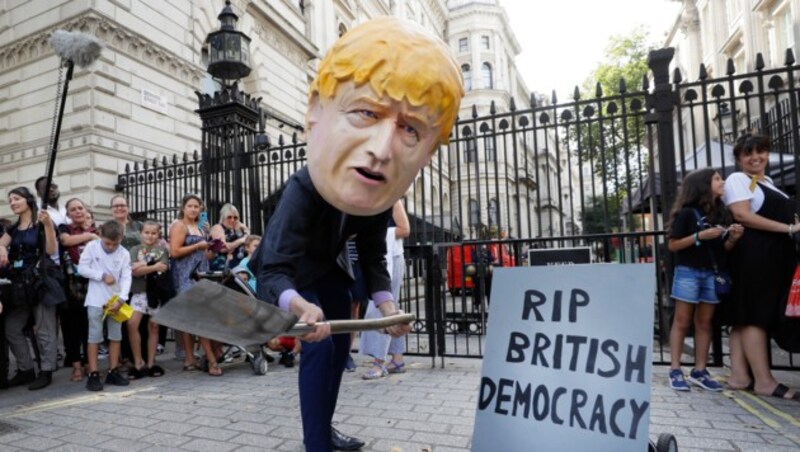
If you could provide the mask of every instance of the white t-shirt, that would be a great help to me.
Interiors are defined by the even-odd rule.
[[[132,278],[130,252],[120,245],[113,253],[106,253],[102,246],[101,240],[95,240],[88,243],[81,254],[78,269],[79,274],[90,280],[84,305],[86,306],[103,307],[113,295],[118,295],[122,301],[128,300]],[[103,273],[111,275],[117,281],[109,287],[103,280]]]
[[[756,185],[755,190],[750,191],[751,177],[742,172],[734,172],[726,179],[724,187],[723,201],[727,207],[739,201],[750,200],[750,212],[757,212],[762,207],[765,197],[764,193],[761,187],[763,185],[775,191],[777,193],[788,199],[788,196],[773,185],[772,179],[767,176],[760,182],[762,185]]]

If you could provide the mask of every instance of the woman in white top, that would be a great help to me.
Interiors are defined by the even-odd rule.
[[[768,334],[775,334],[782,321],[782,313],[796,264],[792,236],[800,227],[794,216],[794,206],[789,197],[773,185],[772,181],[765,173],[770,145],[769,137],[746,134],[737,139],[734,149],[734,156],[741,171],[731,174],[725,182],[723,199],[737,222],[745,226],[745,232],[731,256],[731,270],[733,281],[731,299],[723,305],[723,323],[733,326],[730,336],[731,375],[728,384],[733,389],[752,389],[758,394],[790,399],[800,397],[797,392],[778,382],[771,373],[767,351]]]

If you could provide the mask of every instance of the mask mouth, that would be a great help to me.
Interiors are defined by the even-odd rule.
[[[386,180],[384,176],[380,173],[372,172],[364,168],[356,168],[356,171],[363,176],[368,179],[376,181],[382,182]]]

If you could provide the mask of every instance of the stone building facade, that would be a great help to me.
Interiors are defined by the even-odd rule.
[[[126,164],[200,151],[201,132],[196,91],[210,94],[220,87],[206,72],[208,57],[203,45],[208,34],[220,28],[217,17],[225,2],[201,0],[35,0],[0,2],[0,215],[10,215],[6,206],[6,191],[18,185],[32,186],[34,180],[45,173],[59,78],[59,61],[48,44],[49,33],[59,28],[93,34],[106,44],[99,60],[85,70],[76,68],[67,99],[54,180],[62,190],[62,200],[75,196],[84,200],[101,220],[109,215],[109,199]],[[521,49],[497,0],[323,0],[232,0],[231,6],[239,18],[237,29],[250,36],[251,74],[239,82],[242,90],[260,99],[269,136],[303,136],[308,87],[320,57],[340,34],[375,15],[395,15],[411,19],[442,37],[452,47],[460,63],[471,68],[470,88],[463,103],[462,118],[477,104],[485,113],[491,101],[504,110],[513,96],[523,109],[530,95],[513,61]],[[468,199],[463,207],[456,205],[450,194],[459,182],[450,176],[453,169],[448,155],[443,165],[426,168],[439,196],[419,198],[409,209],[413,211],[447,211],[469,208]],[[497,199],[509,199],[506,193],[497,193]],[[502,205],[497,207],[505,213],[512,206]],[[460,48],[464,39],[468,40],[467,51]],[[546,173],[536,177],[546,181]]]

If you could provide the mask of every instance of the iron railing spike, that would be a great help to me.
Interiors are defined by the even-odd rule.
[[[580,100],[580,90],[578,86],[576,85],[573,92],[573,100],[577,101]]]
[[[491,100],[490,105],[490,109],[489,111],[491,115],[495,115],[496,114],[496,110],[495,101],[493,100]]]
[[[732,58],[728,58],[726,65],[726,75],[731,76],[735,74],[736,70],[734,62]]]
[[[510,103],[509,108],[512,112],[516,111],[516,107],[515,98],[512,96],[510,99]]]
[[[622,94],[626,93],[627,92],[626,83],[624,78],[620,78],[619,83],[619,93]]]
[[[700,67],[699,76],[699,80],[706,80],[708,77],[708,75],[705,64],[701,62]]]
[[[757,71],[761,71],[765,68],[765,64],[763,56],[761,52],[758,52],[756,56],[756,63],[755,67]]]
[[[786,66],[790,66],[794,64],[795,63],[795,59],[793,51],[791,48],[787,48],[785,54],[785,59],[784,63]]]
[[[680,69],[676,67],[673,72],[673,82],[674,84],[678,84],[682,82],[682,75]]]
[[[603,91],[602,86],[600,82],[596,82],[595,96],[598,98],[604,97],[603,96]]]

